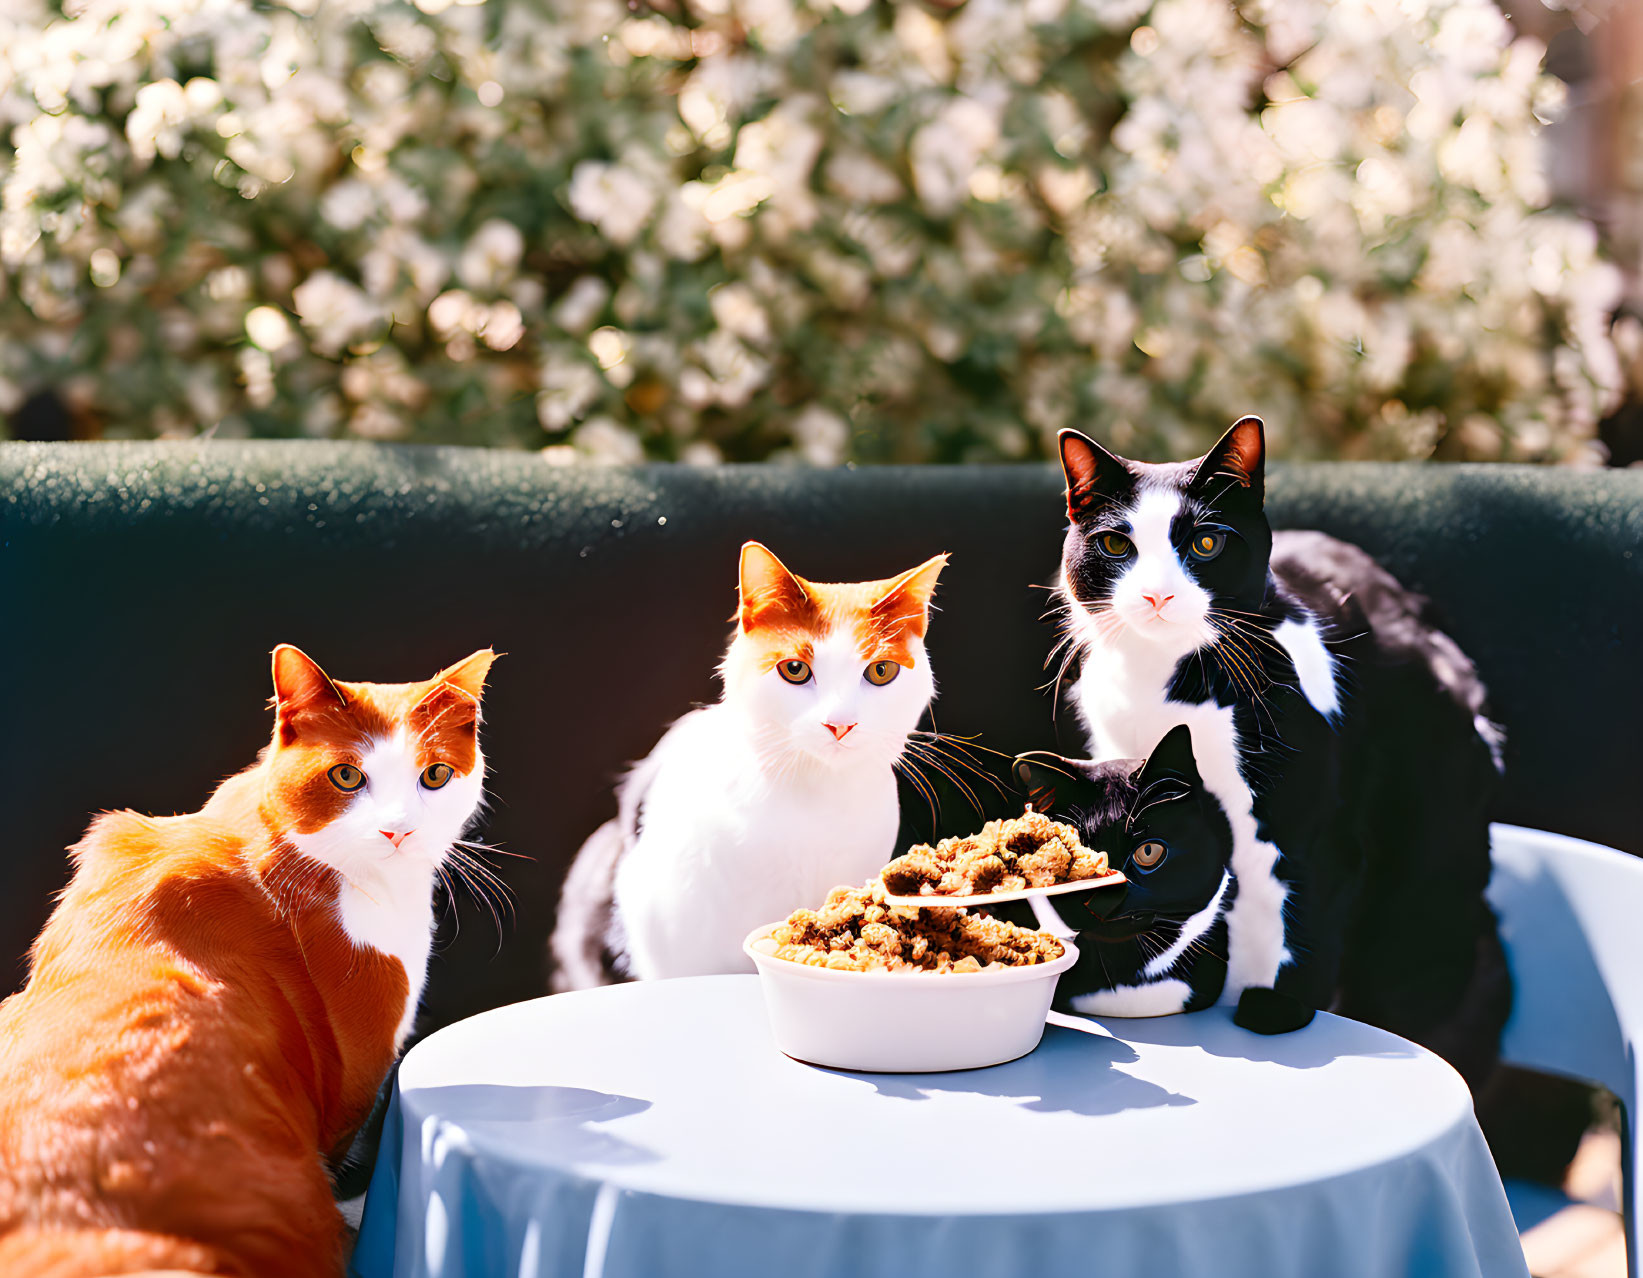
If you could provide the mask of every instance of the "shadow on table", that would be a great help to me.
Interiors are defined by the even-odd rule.
[[[406,1090],[402,1094],[402,1103],[411,1114],[433,1116],[477,1137],[504,1140],[512,1149],[535,1144],[573,1161],[617,1165],[629,1165],[657,1161],[657,1153],[594,1126],[650,1109],[651,1101],[589,1089],[544,1085],[459,1084]]]
[[[1107,1033],[1124,1042],[1179,1047],[1195,1047],[1212,1056],[1268,1063],[1294,1069],[1318,1068],[1347,1057],[1405,1058],[1417,1054],[1413,1047],[1388,1046],[1380,1050],[1364,1051],[1362,1030],[1355,1022],[1321,1016],[1299,1031],[1276,1035],[1260,1035],[1233,1025],[1229,1009],[1215,1008],[1195,1013],[1136,1019],[1108,1018],[1090,1023],[1092,1035]],[[1054,1020],[1068,1026],[1082,1018],[1057,1015]]]
[[[1015,1100],[1024,1109],[1041,1112],[1062,1112],[1099,1116],[1146,1108],[1196,1105],[1196,1099],[1134,1076],[1114,1067],[1137,1062],[1139,1056],[1126,1044],[1093,1028],[1052,1024],[1047,1027],[1040,1048],[1026,1056],[991,1068],[930,1074],[879,1074],[832,1071],[870,1085],[882,1095],[911,1100],[926,1100],[931,1094],[964,1092]]]

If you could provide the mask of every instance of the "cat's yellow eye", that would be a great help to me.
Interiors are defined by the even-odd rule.
[[[423,787],[433,790],[443,787],[451,778],[454,771],[450,765],[443,763],[433,763],[423,770],[420,780]]]
[[[1164,859],[1167,850],[1165,843],[1155,840],[1149,840],[1138,845],[1131,854],[1131,858],[1136,867],[1143,870],[1149,870],[1155,867]]]
[[[800,685],[809,681],[812,676],[811,668],[806,662],[796,659],[789,659],[778,663],[777,669],[783,679],[792,684]]]
[[[897,662],[890,660],[880,660],[871,663],[866,667],[865,676],[868,682],[876,686],[883,686],[894,680],[900,672],[901,667]]]
[[[365,784],[366,776],[359,768],[349,764],[339,764],[328,770],[327,775],[332,784],[339,790],[348,793],[356,792]]]
[[[1195,530],[1188,545],[1189,553],[1198,560],[1205,561],[1215,558],[1224,548],[1226,538],[1223,532],[1211,529],[1201,528]]]
[[[1101,554],[1112,559],[1126,558],[1132,552],[1132,544],[1129,538],[1118,532],[1105,532],[1096,537],[1096,545]]]

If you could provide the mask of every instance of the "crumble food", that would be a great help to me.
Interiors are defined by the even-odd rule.
[[[883,885],[875,882],[862,887],[833,888],[821,910],[798,909],[771,932],[776,957],[813,966],[852,971],[897,970],[958,973],[1043,964],[1059,957],[1065,952],[1059,940],[1048,933],[1024,929],[998,919],[974,915],[961,908],[888,906]]]
[[[885,866],[881,877],[888,891],[897,896],[957,896],[1012,891],[1077,881],[1109,873],[1107,854],[1086,849],[1072,825],[1054,821],[1028,807],[1021,817],[987,822],[976,835],[943,839],[934,846],[919,844]]]

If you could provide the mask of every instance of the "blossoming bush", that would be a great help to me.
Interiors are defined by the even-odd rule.
[[[0,21],[0,295],[0,412],[39,388],[54,388],[87,430],[111,434],[347,435],[548,447],[552,458],[959,460],[1042,457],[1068,424],[1146,456],[1189,453],[1242,411],[1262,411],[1283,455],[1594,459],[1594,428],[1622,381],[1607,324],[1619,287],[1587,224],[1547,209],[1535,130],[1560,90],[1486,0],[984,0],[928,4],[863,0],[417,0],[67,0],[14,0]]]

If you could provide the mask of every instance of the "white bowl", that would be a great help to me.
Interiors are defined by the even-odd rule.
[[[1063,955],[1047,963],[976,972],[852,971],[815,967],[775,957],[770,934],[778,923],[753,930],[742,947],[758,969],[776,1047],[792,1058],[825,1067],[868,1072],[926,1073],[986,1067],[1024,1056],[1039,1045],[1060,973],[1076,963],[1077,949],[1062,937]]]

